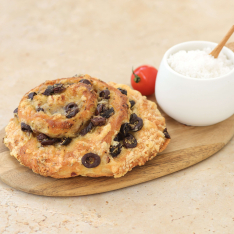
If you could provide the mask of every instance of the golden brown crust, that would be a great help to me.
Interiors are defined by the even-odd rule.
[[[66,178],[78,175],[94,177],[107,176],[121,177],[137,165],[143,165],[149,160],[153,158],[167,146],[169,139],[166,139],[163,132],[166,127],[165,120],[161,115],[157,108],[156,104],[148,100],[137,91],[132,90],[129,86],[112,83],[106,84],[106,83],[86,75],[86,76],[58,80],[46,82],[31,91],[25,95],[20,104],[18,117],[11,119],[6,129],[6,136],[3,141],[10,150],[11,155],[15,157],[20,163],[32,169],[35,173],[56,178]],[[50,126],[50,122],[48,123],[47,116],[35,116],[39,113],[34,113],[34,117],[29,117],[24,113],[25,109],[35,108],[35,103],[31,103],[26,98],[30,92],[43,92],[48,85],[52,85],[59,83],[78,85],[81,78],[90,80],[97,98],[101,90],[108,88],[110,92],[110,98],[108,102],[109,107],[113,107],[115,113],[107,119],[106,124],[102,126],[98,126],[83,136],[75,134],[77,130],[72,131],[72,136],[76,135],[69,145],[65,146],[59,144],[44,146],[36,139],[38,132],[43,132],[51,137],[58,137],[69,136],[64,133],[65,128],[59,131],[62,125],[54,120],[54,125],[58,124],[58,127],[42,131],[34,123],[33,128],[34,133],[24,132],[20,128],[22,120],[32,127],[32,122],[37,118],[41,121],[45,121]],[[131,133],[137,141],[137,146],[134,148],[122,148],[121,153],[116,157],[112,157],[110,153],[110,146],[116,144],[114,138],[118,133],[122,124],[129,122],[129,118],[132,113],[134,113],[143,120],[143,126],[141,130]],[[88,153],[93,153],[99,155],[101,160],[99,165],[93,168],[87,168],[82,163],[82,157]],[[94,103],[95,108],[100,100],[91,98],[89,103]],[[117,88],[121,88],[127,90],[127,96],[121,93]],[[83,86],[91,97],[92,91],[87,89],[86,85],[80,85],[79,88]],[[134,100],[136,103],[131,110],[129,100]],[[91,118],[86,113],[83,118]],[[68,86],[73,90],[76,88]],[[91,106],[89,110],[94,111]],[[65,95],[65,99],[70,97]],[[62,102],[62,105],[67,102]]]
[[[29,125],[33,131],[43,133],[51,137],[75,137],[81,129],[91,118],[97,106],[97,94],[94,90],[102,90],[108,88],[111,92],[110,105],[121,111],[122,109],[121,102],[125,103],[128,101],[120,98],[121,94],[110,86],[97,79],[92,78],[87,75],[84,77],[76,77],[59,79],[51,81],[47,81],[39,86],[26,93],[22,99],[18,108],[18,116],[20,121]],[[77,102],[80,111],[72,118],[66,119],[64,107],[71,102]],[[48,86],[52,86],[56,84],[63,84],[66,88],[64,92],[47,96],[43,94]],[[88,79],[92,84],[92,86],[78,82],[82,79]],[[33,92],[37,93],[32,100],[27,96]],[[45,110],[37,112],[37,108],[42,108]],[[127,117],[125,112],[119,121],[122,121],[122,117]]]

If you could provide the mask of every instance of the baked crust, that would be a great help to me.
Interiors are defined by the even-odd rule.
[[[4,140],[5,145],[10,149],[10,154],[16,158],[21,164],[31,168],[34,172],[44,176],[50,176],[56,178],[66,178],[79,175],[92,177],[109,176],[120,177],[124,175],[134,167],[143,165],[149,160],[153,159],[158,153],[165,149],[170,140],[166,138],[164,132],[166,127],[164,117],[162,117],[155,103],[148,100],[137,91],[133,90],[126,85],[118,84],[111,82],[109,84],[86,75],[84,76],[60,79],[46,82],[27,93],[20,102],[18,113],[9,123],[6,128],[6,136]],[[137,141],[137,146],[134,148],[124,148],[123,146],[119,155],[115,157],[110,154],[110,147],[118,143],[114,139],[119,132],[122,124],[128,123],[132,113],[134,113],[143,120],[143,125],[142,129],[131,133]],[[106,119],[105,125],[101,126],[97,126],[85,135],[79,135],[78,133],[87,123],[94,114],[97,105],[103,102],[99,97],[100,92],[105,89],[110,90],[110,98],[108,101],[109,108],[114,108],[114,114]],[[39,133],[43,133],[50,137],[72,137],[71,143],[65,146],[58,143],[51,145],[44,146],[38,141],[37,136]],[[80,106],[80,111],[74,118],[66,119],[61,109],[70,101],[77,102]],[[82,164],[82,157],[88,153],[94,153],[100,157],[100,164],[92,168],[88,168]],[[51,95],[55,97],[44,97],[43,93],[48,85],[53,85],[58,83],[62,84],[67,88],[63,93]],[[21,130],[21,122],[28,124],[34,132],[25,132]],[[42,107],[47,110],[49,107],[53,109],[53,115],[48,112],[36,112],[37,107]],[[78,82],[82,79],[86,79],[90,81],[92,85],[88,85]],[[28,94],[32,92],[37,93],[32,100],[28,98]],[[122,94],[117,88],[123,89],[127,91],[127,95]],[[131,109],[129,100],[134,100],[135,104]],[[68,122],[69,128],[65,127]]]

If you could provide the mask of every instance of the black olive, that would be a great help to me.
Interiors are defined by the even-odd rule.
[[[114,157],[118,156],[121,152],[122,145],[120,143],[115,146],[111,145],[110,148],[110,154],[113,158]]]
[[[73,102],[72,102],[70,103],[65,106],[65,110],[66,112],[70,111],[75,108],[79,106],[75,103]]]
[[[29,99],[33,100],[34,96],[38,94],[35,92],[31,92],[30,94],[29,92],[28,99]]]
[[[91,120],[91,122],[92,122],[94,126],[100,126],[105,125],[106,122],[106,118],[99,116],[95,116],[97,117],[93,117]]]
[[[70,138],[63,138],[60,144],[65,146],[69,144],[71,144],[69,143],[73,140]]]
[[[109,99],[110,97],[110,91],[108,89],[104,89],[106,90],[101,91],[99,95],[101,97],[105,99]]]
[[[115,112],[113,108],[114,107],[112,107],[99,115],[103,116],[101,117],[108,118],[114,114]]]
[[[88,85],[92,85],[90,81],[86,79],[82,79],[78,82],[83,83]]]
[[[40,107],[39,107],[35,110],[38,112],[43,111],[44,113],[44,109]]]
[[[124,147],[127,148],[135,148],[137,145],[137,141],[135,137],[131,134],[128,133],[126,137],[124,138],[123,143]]]
[[[66,114],[66,118],[71,118],[75,116],[79,111],[79,110],[80,109],[76,108],[74,109],[68,113]]]
[[[86,135],[86,134],[92,130],[93,126],[92,122],[91,121],[88,125],[88,126],[81,130],[79,134],[82,136]]]
[[[98,104],[96,110],[95,111],[95,115],[99,115],[103,110],[103,108],[104,104]]]
[[[170,139],[171,139],[171,138],[168,132],[167,133],[167,129],[166,127],[163,131],[163,132],[165,136],[165,138]]]
[[[122,135],[120,132],[115,136],[114,141],[118,141],[118,142],[124,139],[123,133]]]
[[[54,94],[63,92],[65,89],[64,85],[60,83],[56,84],[52,86],[50,85],[51,86],[47,86],[46,90],[41,94],[48,96]]]
[[[122,93],[122,94],[127,95],[127,90],[120,88],[117,89]]]
[[[85,154],[82,158],[82,164],[87,168],[92,168],[96,167],[100,164],[101,160],[100,156],[96,155],[98,154],[90,153]]]
[[[77,107],[79,106],[75,103],[73,102],[70,103],[65,106],[65,111],[68,112]]]
[[[110,109],[104,104],[98,104],[96,109],[95,112],[96,117],[97,115],[101,115],[99,114],[108,110]]]
[[[121,125],[120,132],[121,134],[122,132],[123,136],[126,136],[129,131],[131,130],[131,125],[130,127],[129,123],[125,123]]]
[[[64,88],[63,84],[57,83],[59,84],[55,84],[53,87],[53,93],[60,93],[64,91],[65,90],[65,86]]]
[[[21,130],[25,132],[33,132],[30,126],[22,122],[21,125]]]
[[[79,111],[78,105],[76,103],[72,102],[70,103],[65,106],[65,110],[67,114],[66,113],[66,118],[71,118],[75,116]]]
[[[60,141],[60,139],[56,138],[51,138],[46,135],[42,133],[40,133],[37,137],[38,140],[43,146],[48,145],[52,145]]]
[[[48,136],[42,133],[40,133],[37,137],[38,141],[40,141],[40,142],[44,140],[48,139]]]
[[[130,120],[131,131],[138,131],[142,129],[143,125],[143,120],[134,113],[132,115],[131,113]]]
[[[18,114],[18,106],[13,112],[14,114]]]
[[[46,91],[45,89],[44,93],[41,94],[48,96],[53,94],[54,87],[52,86],[47,86]]]
[[[128,101],[130,102],[131,106],[131,109],[135,104],[136,102],[133,100]]]

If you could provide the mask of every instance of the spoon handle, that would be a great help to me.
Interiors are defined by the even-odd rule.
[[[234,32],[234,24],[222,40],[214,49],[210,54],[211,55],[215,58],[217,58],[219,54],[223,47]]]

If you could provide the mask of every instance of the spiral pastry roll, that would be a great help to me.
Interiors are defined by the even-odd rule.
[[[165,120],[161,115],[157,108],[156,104],[148,100],[137,91],[133,90],[127,86],[114,83],[107,83],[87,75],[74,76],[76,77],[59,79],[51,81],[47,81],[25,94],[18,107],[14,111],[14,118],[12,118],[6,128],[6,135],[4,138],[4,143],[10,150],[10,154],[16,158],[21,164],[31,168],[34,172],[44,176],[50,176],[56,178],[66,178],[80,175],[93,177],[108,176],[120,177],[124,175],[134,167],[138,165],[144,165],[146,161],[154,158],[158,153],[165,149],[170,140],[170,136],[167,131]]]

